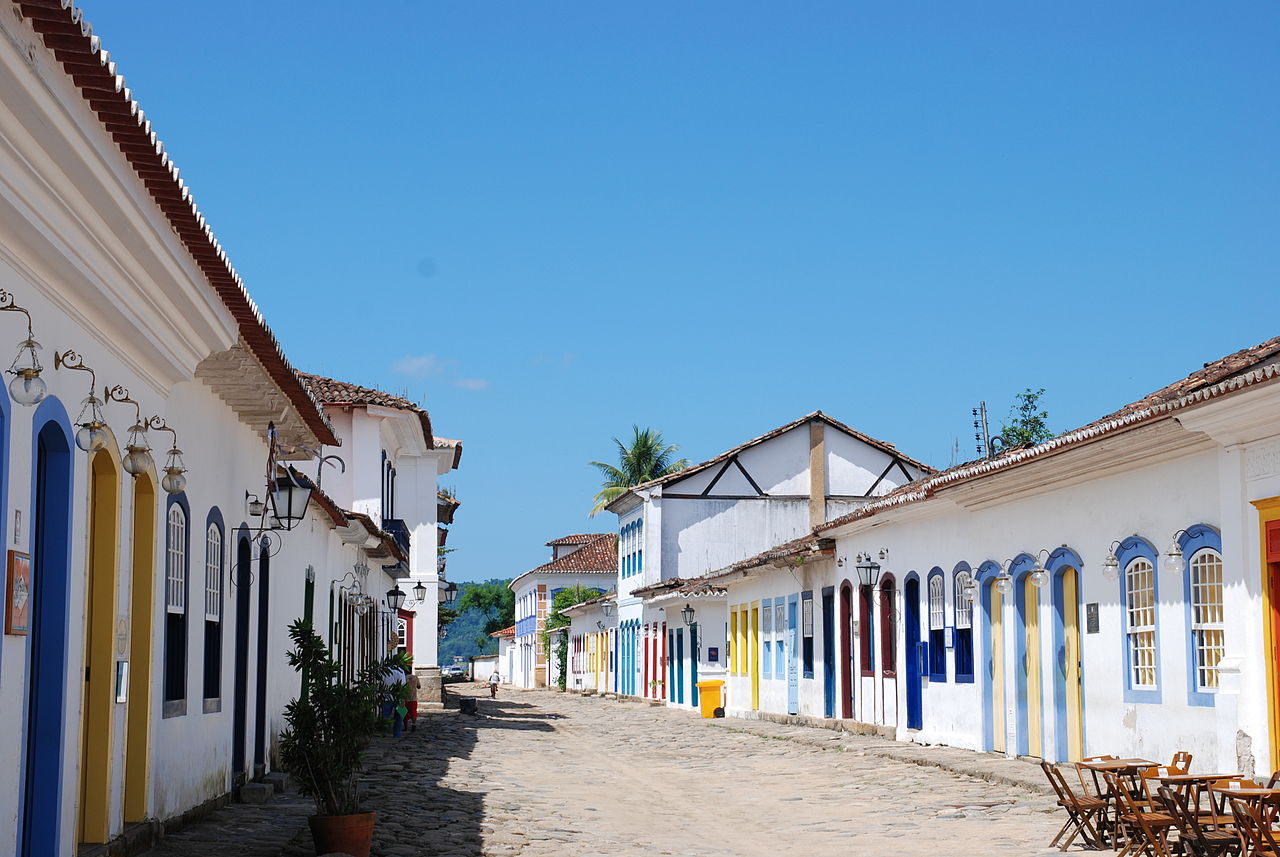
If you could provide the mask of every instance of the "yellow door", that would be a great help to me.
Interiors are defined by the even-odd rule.
[[[1077,576],[1075,569],[1067,568],[1062,574],[1063,622],[1065,669],[1065,704],[1067,720],[1067,761],[1078,761],[1083,758],[1083,734],[1082,691],[1080,669],[1080,653]]]
[[[155,484],[150,473],[135,477],[133,496],[132,559],[129,627],[130,631],[129,655],[130,661],[127,708],[124,801],[124,821],[141,822],[148,816],[149,723],[151,678],[152,607],[155,582],[154,551],[156,540],[156,499]]]
[[[759,710],[760,685],[759,619],[759,605],[757,601],[751,605],[750,614],[749,643],[748,648],[750,663],[751,700],[751,710]]]
[[[992,726],[993,748],[996,752],[1006,752],[1006,736],[1004,679],[1003,634],[1002,620],[1003,608],[1003,594],[992,581],[990,594],[992,687]]]
[[[739,675],[739,669],[740,643],[738,637],[738,610],[734,608],[730,610],[729,617],[730,626],[729,630],[730,652],[730,675]]]
[[[1027,723],[1027,739],[1028,755],[1042,758],[1041,669],[1040,641],[1038,616],[1039,602],[1038,597],[1039,589],[1033,584],[1031,574],[1024,577],[1023,586],[1025,625],[1026,699]]]
[[[109,834],[108,820],[112,749],[111,732],[115,663],[115,616],[119,478],[113,451],[103,450],[94,455],[90,469],[89,550],[87,589],[85,670],[79,815],[79,842],[106,843]]]

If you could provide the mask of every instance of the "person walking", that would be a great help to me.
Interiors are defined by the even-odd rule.
[[[500,673],[496,670],[490,675],[488,683],[491,695],[491,698],[496,698],[496,693],[500,680]]]

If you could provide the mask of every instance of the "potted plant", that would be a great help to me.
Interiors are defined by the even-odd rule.
[[[391,667],[386,659],[363,668],[352,683],[342,682],[340,665],[332,658],[324,641],[303,620],[295,620],[288,629],[293,648],[287,655],[290,665],[303,676],[300,695],[285,708],[286,729],[280,734],[279,755],[282,767],[297,781],[300,792],[314,799],[317,811],[309,820],[318,855],[336,852],[361,857],[369,857],[376,812],[360,812],[357,778],[369,740],[386,727],[379,710],[384,679]]]

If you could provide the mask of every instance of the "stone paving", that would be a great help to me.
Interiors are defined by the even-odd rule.
[[[1010,781],[996,782],[954,772],[969,767],[987,777],[981,765],[994,757],[943,748],[917,748],[855,734],[760,721],[699,719],[692,714],[631,702],[503,688],[495,701],[480,687],[452,686],[466,695],[481,696],[476,717],[451,711],[423,716],[419,730],[399,740],[379,739],[369,753],[366,808],[378,810],[373,857],[444,855],[451,857],[620,857],[673,854],[701,857],[811,855],[1038,857],[1061,853],[1046,846],[1063,819],[1024,762],[1009,762],[994,774]],[[227,808],[209,821],[166,839],[156,857],[204,857],[208,854],[312,855],[311,840],[293,797],[282,807],[280,798],[270,805],[285,810],[271,826],[273,845],[241,827],[236,835],[257,840],[257,848],[208,848],[226,833],[221,814],[260,808]]]

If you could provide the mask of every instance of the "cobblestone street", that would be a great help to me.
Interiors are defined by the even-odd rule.
[[[373,856],[449,855],[453,857],[619,857],[670,854],[710,857],[889,855],[1026,857],[1061,853],[1046,846],[1063,818],[1049,798],[1039,792],[883,756],[947,762],[1004,778],[1034,780],[1035,767],[945,748],[922,748],[842,732],[733,719],[705,721],[690,714],[633,702],[503,688],[493,701],[482,688],[466,685],[452,689],[478,698],[478,716],[449,712],[423,716],[418,730],[399,740],[379,739],[370,751],[365,806],[378,811]],[[166,839],[148,857],[223,857],[227,855],[314,855],[305,820],[311,803],[290,792],[261,807],[233,805]]]
[[[479,717],[448,713],[424,718],[418,732],[395,744],[395,759],[376,763],[369,804],[380,811],[375,854],[386,855],[638,855],[671,854],[696,855],[1032,855],[1060,853],[1046,848],[1061,819],[1049,798],[1020,789],[866,753],[858,747],[872,738],[735,720],[703,721],[691,715],[636,703],[503,688],[497,700],[479,699]],[[787,733],[808,733],[819,741],[794,741]]]

